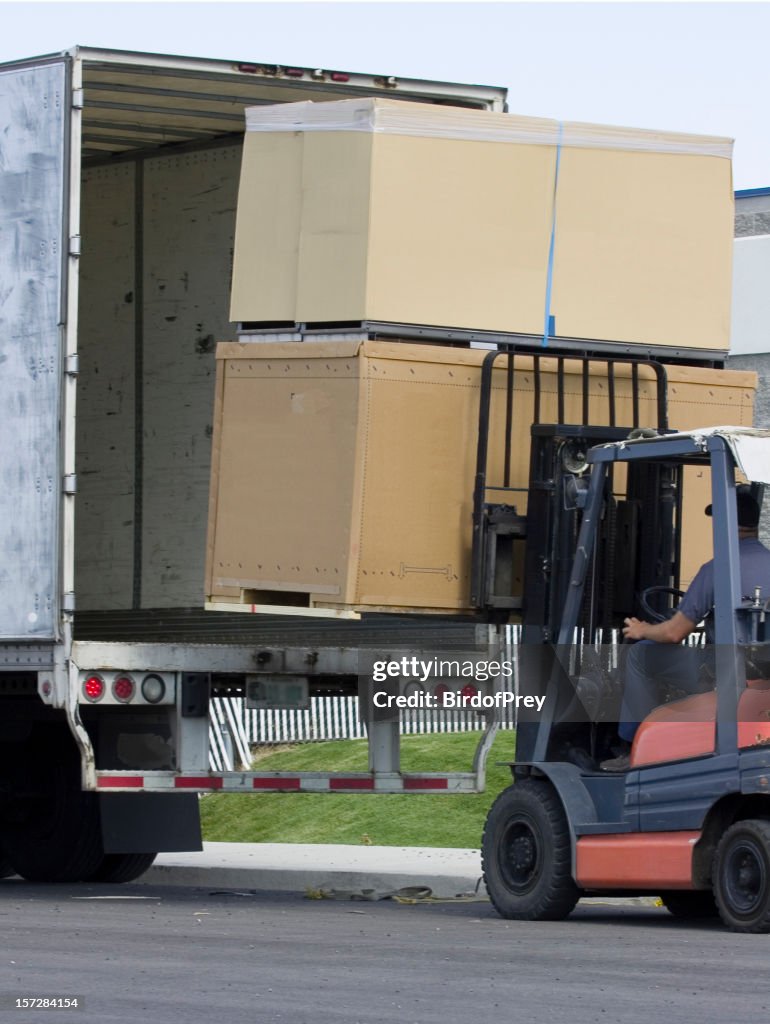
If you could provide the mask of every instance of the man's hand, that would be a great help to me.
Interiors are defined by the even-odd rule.
[[[627,617],[624,621],[623,635],[625,640],[641,640],[647,638],[646,628],[651,625],[634,617]]]
[[[661,643],[679,643],[694,630],[696,624],[680,612],[676,611],[672,618],[660,623],[650,623],[630,616],[624,620],[623,636],[626,640],[651,640]]]

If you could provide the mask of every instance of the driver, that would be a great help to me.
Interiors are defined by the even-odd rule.
[[[600,766],[603,771],[621,772],[629,769],[631,745],[640,722],[659,703],[658,688],[660,682],[666,682],[689,694],[711,689],[699,679],[703,658],[703,649],[679,644],[706,618],[706,643],[713,643],[712,625],[714,598],[714,564],[712,559],[700,568],[672,618],[656,624],[630,617],[625,619],[624,636],[626,640],[641,641],[630,649],[626,665],[625,685],[618,729],[622,746],[619,756],[602,762]],[[758,540],[759,507],[747,486],[740,486],[736,491],[742,594],[752,596],[756,587],[760,587],[763,595],[770,598],[770,551]],[[705,509],[706,515],[712,515],[712,505]]]

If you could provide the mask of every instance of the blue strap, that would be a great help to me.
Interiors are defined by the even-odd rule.
[[[559,121],[556,155],[553,194],[552,213],[552,221],[547,271],[545,303],[544,330],[543,334],[542,347],[547,347],[549,336],[555,333],[555,317],[551,315],[551,306],[555,244],[556,222],[556,204],[563,134],[563,123]]]

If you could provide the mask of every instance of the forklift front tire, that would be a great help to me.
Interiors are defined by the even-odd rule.
[[[521,920],[559,920],[569,916],[581,894],[571,875],[571,838],[564,809],[551,783],[546,780],[527,778],[516,782],[501,793],[489,811],[482,841],[482,867],[489,898],[497,911],[503,918]]]
[[[737,822],[727,829],[718,845],[714,860],[713,878],[714,892],[722,921],[733,931],[752,933],[770,933],[770,822],[760,819],[749,819]]]

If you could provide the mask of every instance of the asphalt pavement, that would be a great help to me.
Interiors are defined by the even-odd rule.
[[[17,1011],[17,999],[80,997],[77,1009],[61,1011],[67,1024],[213,1024],[529,1024],[648,1024],[657,1020],[682,1024],[751,1024],[768,1018],[770,990],[766,978],[767,936],[735,935],[714,921],[683,923],[658,907],[580,905],[566,922],[504,922],[486,902],[400,903],[392,900],[360,902],[309,899],[301,894],[156,885],[30,885],[17,878],[0,881],[3,940],[0,950],[0,1019],[34,1024],[42,1013]]]

